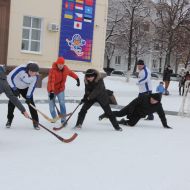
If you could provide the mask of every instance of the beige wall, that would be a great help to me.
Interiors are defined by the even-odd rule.
[[[19,65],[25,63],[29,60],[37,61],[42,68],[47,68],[51,67],[52,62],[56,60],[58,54],[59,46],[59,32],[51,32],[47,30],[48,23],[55,23],[60,25],[61,12],[62,0],[11,0],[10,27],[9,37],[8,52],[8,56],[7,65]],[[78,70],[85,70],[88,68],[95,68],[102,71],[103,66],[105,41],[107,10],[108,3],[107,0],[96,0],[96,9],[94,27],[93,45],[92,58],[92,63],[73,61],[66,60],[66,64],[70,66],[71,69]],[[34,16],[43,18],[42,45],[41,51],[42,50],[41,54],[37,54],[25,53],[21,52],[22,28],[23,16]]]

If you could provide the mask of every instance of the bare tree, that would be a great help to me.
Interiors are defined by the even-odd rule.
[[[155,33],[157,37],[157,41],[162,44],[162,49],[164,49],[166,53],[165,65],[169,65],[170,64],[171,56],[177,46],[180,42],[182,38],[179,38],[179,34],[181,33],[181,29],[183,26],[183,29],[188,21],[189,21],[190,17],[189,1],[187,0],[168,0],[159,3],[155,6],[157,17],[158,18],[154,19],[153,23],[155,27]]]
[[[145,0],[121,0],[121,5],[122,3],[125,12],[126,28],[126,32],[125,34],[128,41],[128,73],[130,73],[131,67],[131,62],[133,50],[135,45],[134,40],[136,40],[138,39],[134,37],[135,30],[139,30],[138,29],[140,25],[147,16],[149,16],[149,9],[147,5]],[[138,34],[137,32],[136,35]],[[129,74],[128,75],[129,77]]]
[[[117,44],[117,40],[121,37],[123,32],[122,29],[119,24],[123,18],[123,14],[120,12],[120,8],[118,2],[117,4],[114,0],[110,0],[109,3],[108,13],[107,24],[106,41],[105,53],[107,61],[107,70],[111,69],[110,68],[110,63],[115,50]]]

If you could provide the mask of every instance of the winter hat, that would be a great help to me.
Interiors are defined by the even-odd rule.
[[[30,71],[35,72],[39,72],[39,67],[36,63],[32,62],[29,62],[28,66],[27,64],[27,69]]]
[[[85,77],[96,77],[97,75],[96,71],[93,69],[88,69],[85,74]]]
[[[56,64],[64,64],[65,62],[64,58],[62,57],[58,57],[57,62],[56,60]]]
[[[161,94],[159,93],[155,93],[151,94],[151,97],[156,100],[160,102],[161,100]]]
[[[144,61],[140,59],[139,61],[138,59],[137,65],[144,65]]]

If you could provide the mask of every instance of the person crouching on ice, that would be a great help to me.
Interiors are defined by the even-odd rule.
[[[122,131],[122,129],[119,125],[116,119],[111,110],[109,103],[109,98],[104,85],[103,79],[98,71],[94,69],[88,69],[85,74],[84,82],[85,84],[85,93],[83,98],[81,101],[81,105],[83,102],[83,105],[78,115],[77,124],[76,122],[75,128],[81,128],[87,112],[90,108],[95,102],[98,102],[106,114],[113,126],[115,130],[120,131]]]
[[[133,127],[134,126],[135,126],[140,119],[146,117],[146,115],[156,112],[159,116],[161,120],[162,124],[164,128],[172,128],[168,126],[164,111],[161,102],[161,94],[159,93],[154,93],[152,94],[140,96],[136,98],[132,101],[126,106],[119,111],[113,111],[113,114],[117,117],[121,117],[125,116],[127,117],[127,121],[126,119],[121,119],[119,122],[119,124],[121,124]],[[108,116],[105,114],[103,114],[99,116],[99,121]]]

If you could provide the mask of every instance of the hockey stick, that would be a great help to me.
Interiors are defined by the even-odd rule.
[[[29,119],[36,123],[41,127],[53,135],[61,141],[65,143],[68,143],[73,141],[78,135],[79,134],[75,133],[69,138],[67,138],[67,139],[60,136],[55,133],[47,128],[45,126],[38,122],[34,120],[30,117],[29,118]]]
[[[54,127],[53,130],[58,131],[56,130],[60,130],[65,127],[63,126],[68,122],[71,117],[75,112],[81,104],[80,102],[77,106],[67,119],[63,124],[61,127]]]
[[[31,107],[41,114],[44,118],[50,122],[54,123],[61,118],[59,117],[61,116],[58,116],[52,119],[50,118],[45,114],[38,109],[34,106],[31,104],[29,104]],[[70,116],[71,113],[70,113],[66,115],[65,114],[65,118],[67,116]]]

